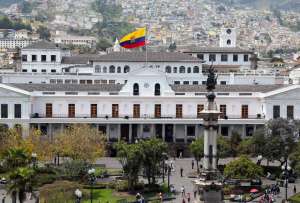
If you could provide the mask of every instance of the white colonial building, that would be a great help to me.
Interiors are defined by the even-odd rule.
[[[190,142],[203,134],[203,121],[199,116],[206,102],[206,85],[170,85],[168,75],[164,72],[157,69],[141,68],[128,73],[126,84],[0,84],[0,122],[10,127],[22,125],[25,133],[28,128],[32,127],[40,129],[45,134],[52,136],[70,124],[81,123],[91,124],[104,133],[111,143],[121,139],[131,142],[136,140],[155,136],[161,138],[169,143],[180,143],[184,144]],[[218,107],[221,112],[218,133],[223,136],[229,136],[235,131],[244,137],[251,136],[256,129],[263,126],[270,119],[280,117],[291,119],[300,119],[300,85],[218,85],[215,92],[217,96],[216,100]]]

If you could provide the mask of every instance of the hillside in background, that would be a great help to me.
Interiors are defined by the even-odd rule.
[[[12,5],[10,4],[21,3],[25,1],[23,0],[0,0],[0,7],[6,7]]]
[[[225,3],[225,4],[240,7],[247,6],[257,8],[272,9],[289,10],[300,11],[300,0],[215,0],[216,2]]]

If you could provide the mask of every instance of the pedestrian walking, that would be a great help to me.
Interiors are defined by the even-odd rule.
[[[296,194],[297,191],[296,186],[297,185],[294,185],[294,189],[292,190],[294,190],[294,194]]]
[[[181,166],[180,171],[181,177],[183,177],[183,168]]]
[[[182,197],[185,197],[185,187],[183,185],[181,188]]]
[[[182,159],[182,152],[179,153],[179,158]]]
[[[196,199],[197,195],[197,190],[195,188],[194,193],[194,199]]]
[[[184,197],[182,200],[182,203],[186,203]]]
[[[192,169],[194,169],[194,160],[192,160]]]
[[[190,193],[187,193],[187,199],[188,203],[190,203],[191,198],[190,197]]]

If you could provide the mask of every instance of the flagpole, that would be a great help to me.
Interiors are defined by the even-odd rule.
[[[145,42],[146,56],[146,68],[148,68],[148,53],[147,40],[148,28],[146,25],[146,31],[145,38]]]

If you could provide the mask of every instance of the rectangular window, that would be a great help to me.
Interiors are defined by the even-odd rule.
[[[37,72],[37,69],[32,69],[32,72]]]
[[[244,57],[244,62],[248,62],[249,60],[249,55],[245,54]]]
[[[161,116],[161,104],[155,104],[155,118],[160,118]]]
[[[75,116],[75,104],[69,104],[68,107],[68,117],[70,118],[74,118]]]
[[[220,84],[222,85],[226,85],[226,81],[221,81]]]
[[[21,104],[15,104],[14,107],[14,117],[17,118],[21,118]]]
[[[22,55],[22,60],[23,62],[27,62],[27,55]]]
[[[8,118],[8,104],[1,104],[1,118]]]
[[[224,119],[226,115],[226,105],[220,105],[220,109],[221,115],[220,113],[220,118]]]
[[[91,104],[90,106],[90,110],[91,118],[97,118],[97,104]]]
[[[204,60],[204,54],[197,54],[197,58],[201,60]]]
[[[140,104],[134,104],[133,107],[133,118],[140,118]]]
[[[176,104],[176,118],[182,118],[182,107],[183,109],[182,105],[183,104]]]
[[[248,118],[248,105],[242,105],[241,112],[241,116],[243,119]]]
[[[197,81],[193,81],[193,85],[198,85],[200,83]]]
[[[47,103],[46,106],[46,116],[47,118],[51,118],[52,116],[52,103]]]
[[[183,84],[185,85],[189,85],[189,81],[184,81]]]
[[[37,60],[37,55],[33,55],[31,56],[32,58],[32,62],[36,62]]]
[[[176,85],[180,85],[180,81],[174,81],[175,86]]]
[[[294,119],[294,106],[287,106],[287,119]]]
[[[233,56],[233,60],[234,62],[238,62],[238,54],[234,54]]]
[[[51,62],[56,62],[56,55],[51,55]]]
[[[187,128],[187,136],[195,136],[196,133],[195,126],[189,126],[185,127]]]
[[[22,72],[27,72],[27,69],[22,69]]]
[[[46,73],[48,71],[46,69],[42,69],[41,71],[42,73]]]
[[[41,55],[41,60],[42,62],[46,62],[47,60],[47,56],[45,55]]]
[[[228,136],[228,132],[229,130],[227,126],[221,126],[221,135],[224,136]]]
[[[226,54],[222,54],[221,57],[221,61],[223,62],[227,62],[228,60],[228,55]]]
[[[118,118],[119,116],[119,105],[117,104],[112,104],[112,117],[114,118]]]
[[[200,114],[204,109],[204,105],[202,104],[198,104],[197,107],[197,118],[201,118],[201,114]]]
[[[246,137],[253,136],[254,131],[254,127],[252,126],[246,126],[246,130],[245,128],[246,132],[246,136],[248,136]]]
[[[51,69],[51,73],[56,73],[56,69]]]
[[[209,57],[209,61],[214,61],[212,62],[216,61],[216,54],[210,54]]]
[[[276,119],[280,117],[280,106],[279,105],[275,105],[274,107],[273,105],[273,119]]]

